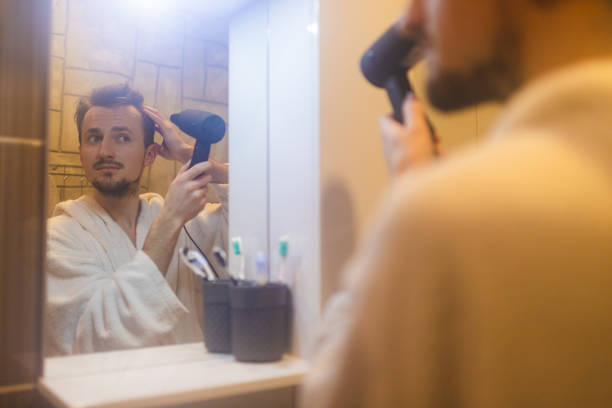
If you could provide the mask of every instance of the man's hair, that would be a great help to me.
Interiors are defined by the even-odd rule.
[[[94,106],[108,107],[132,105],[141,113],[143,119],[144,141],[145,148],[154,143],[154,137],[155,129],[153,121],[143,112],[143,105],[144,97],[140,92],[131,88],[128,83],[104,86],[94,89],[89,97],[80,98],[75,114],[75,119],[78,130],[78,135],[79,145],[81,142],[81,128],[83,120],[88,110]]]

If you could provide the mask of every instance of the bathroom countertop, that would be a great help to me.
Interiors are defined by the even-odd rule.
[[[270,363],[238,363],[232,355],[207,353],[202,343],[187,344],[63,357],[47,358],[45,362],[44,375],[39,382],[41,392],[58,407],[144,407],[163,406],[196,402],[236,395],[295,386],[300,384],[307,370],[307,362],[287,355],[281,361]]]

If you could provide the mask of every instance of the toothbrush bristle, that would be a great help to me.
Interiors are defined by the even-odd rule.
[[[281,257],[287,257],[288,251],[288,237],[284,236],[279,239],[279,253]]]
[[[236,255],[240,255],[241,253],[241,249],[240,240],[235,238],[233,239],[232,240],[232,246],[233,250]]]

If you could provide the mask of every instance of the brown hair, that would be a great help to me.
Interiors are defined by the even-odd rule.
[[[89,97],[85,97],[80,99],[75,112],[75,120],[78,130],[78,139],[81,144],[81,128],[83,120],[88,110],[94,106],[111,107],[115,106],[130,105],[138,109],[143,118],[144,142],[146,148],[154,142],[154,137],[155,129],[153,121],[144,113],[143,108],[144,97],[140,92],[131,88],[128,83],[104,86],[94,89]]]

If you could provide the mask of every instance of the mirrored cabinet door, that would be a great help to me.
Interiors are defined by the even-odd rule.
[[[49,1],[40,0],[7,0],[0,3],[0,263],[0,407],[28,406],[33,403],[35,384],[42,371],[41,340],[42,335],[43,268],[45,185],[46,92],[47,86]]]

